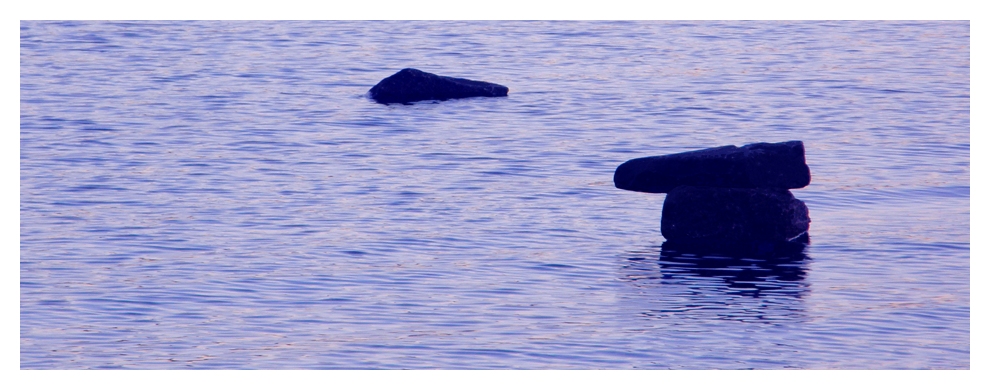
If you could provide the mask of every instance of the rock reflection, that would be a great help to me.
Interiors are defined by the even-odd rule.
[[[805,254],[805,243],[792,243],[782,246],[742,251],[712,250],[676,246],[667,242],[659,247],[653,247],[627,256],[628,263],[624,268],[623,279],[637,289],[637,295],[632,299],[648,300],[639,304],[644,316],[656,318],[713,318],[739,321],[773,323],[801,319],[803,310],[803,298],[809,288],[805,278],[810,258]]]

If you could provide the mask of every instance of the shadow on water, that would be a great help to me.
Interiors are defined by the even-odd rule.
[[[654,318],[699,319],[719,319],[752,322],[777,323],[799,319],[803,310],[803,298],[810,288],[805,280],[810,259],[806,254],[807,240],[771,247],[735,249],[685,247],[666,242],[662,245],[630,253],[624,266],[622,278],[636,289],[639,308],[644,316]]]
[[[774,291],[799,297],[803,291],[804,279],[806,272],[807,254],[806,256],[806,239],[803,241],[749,248],[704,248],[676,245],[669,242],[662,243],[658,263],[664,278],[675,278],[679,275],[696,276],[707,278],[721,279],[727,285],[727,293],[756,297]]]

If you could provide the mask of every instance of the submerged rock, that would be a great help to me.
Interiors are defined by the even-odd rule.
[[[492,83],[437,75],[410,68],[406,68],[382,80],[370,90],[370,95],[376,102],[384,104],[393,103],[407,103],[425,100],[443,100],[473,97],[497,97],[508,96],[508,87]]]
[[[754,143],[742,147],[726,146],[668,155],[638,158],[627,161],[616,169],[613,180],[617,188],[634,191],[654,193],[666,193],[681,185],[729,188],[779,188],[788,189],[806,187],[810,182],[810,170],[805,162],[804,147],[802,141],[789,141],[780,143]]]
[[[680,186],[668,192],[663,206],[661,218],[661,233],[670,242],[687,246],[752,247],[756,248],[805,237],[811,223],[807,206],[785,189],[757,188],[753,189]]]
[[[683,243],[667,240],[661,246],[661,260],[673,261],[678,260],[697,263],[699,267],[717,267],[718,259],[755,259],[766,260],[761,265],[774,267],[774,262],[785,262],[803,260],[807,258],[805,251],[810,241],[810,236],[806,233],[790,241],[755,241],[735,244],[714,242],[696,243]],[[743,261],[751,267],[754,263],[750,261]],[[738,268],[734,270],[726,270],[726,272],[737,272]]]

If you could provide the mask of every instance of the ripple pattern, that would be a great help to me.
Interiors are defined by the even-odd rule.
[[[20,33],[20,360],[22,369],[810,369],[969,368],[970,134],[969,22],[75,22],[23,21]],[[663,195],[619,191],[610,182],[614,168],[627,159],[722,145],[804,140],[813,183],[795,193],[812,211],[811,244],[777,259],[681,252],[664,247],[659,227]],[[368,88],[403,67],[507,85],[509,97],[382,106],[367,99]]]

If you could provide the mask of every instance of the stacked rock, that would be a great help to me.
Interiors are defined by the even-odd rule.
[[[810,170],[805,161],[804,146],[800,140],[778,143],[756,143],[740,147],[726,146],[669,155],[639,158],[622,163],[615,171],[614,182],[617,188],[648,193],[667,193],[661,216],[661,234],[671,243],[700,247],[750,247],[787,242],[799,238],[806,238],[810,222],[807,206],[791,194],[790,189],[805,187],[810,183]]]

